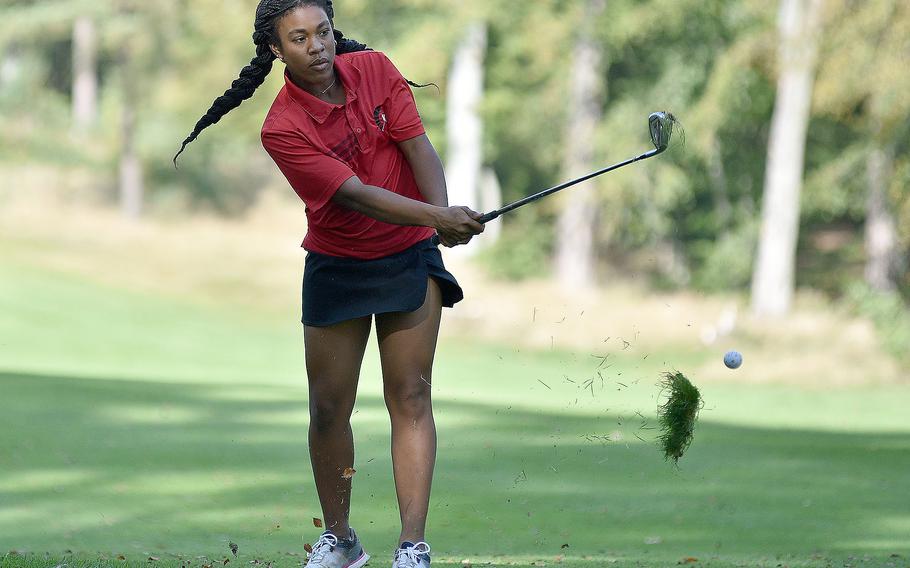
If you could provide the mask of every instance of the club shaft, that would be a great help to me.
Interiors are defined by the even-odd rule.
[[[637,156],[599,170],[595,171],[583,176],[544,190],[506,205],[501,208],[482,215],[478,220],[482,225],[497,218],[505,213],[549,195],[592,178],[644,159],[649,158],[662,152],[664,148],[651,150]],[[432,237],[434,246],[440,243],[438,234]]]
[[[656,149],[642,154],[638,156],[593,172],[583,176],[544,190],[506,205],[501,208],[485,214],[479,220],[480,223],[484,224],[496,218],[505,213],[559,191],[582,182],[638,161],[658,154],[660,151]]]

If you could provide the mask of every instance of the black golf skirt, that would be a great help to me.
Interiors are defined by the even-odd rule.
[[[427,238],[398,253],[381,258],[368,260],[332,256],[313,252],[306,253],[302,292],[302,323],[307,326],[323,327],[372,314],[415,311],[424,304],[429,277],[433,277],[441,289],[443,306],[450,307],[463,299],[463,291],[455,278],[445,267],[439,249]]]

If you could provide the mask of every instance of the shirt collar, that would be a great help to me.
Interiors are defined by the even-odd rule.
[[[339,105],[328,103],[318,98],[299,87],[292,80],[286,69],[284,75],[286,89],[292,99],[298,103],[317,123],[322,124],[334,109],[342,107]],[[357,90],[360,84],[361,72],[346,56],[336,56],[334,63],[334,68],[346,92],[346,104],[357,99]]]

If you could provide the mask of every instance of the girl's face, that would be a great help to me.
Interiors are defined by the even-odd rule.
[[[292,77],[304,83],[319,86],[332,80],[334,59],[336,54],[336,44],[331,24],[325,11],[316,5],[294,8],[277,22],[277,35],[280,42],[280,50],[272,45],[272,50],[279,58],[283,58]]]

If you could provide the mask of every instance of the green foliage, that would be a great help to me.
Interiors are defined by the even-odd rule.
[[[495,278],[516,281],[547,276],[550,269],[550,248],[553,242],[553,225],[552,221],[536,213],[534,209],[519,209],[514,215],[513,222],[505,226],[500,238],[491,246],[483,250],[478,258],[486,268],[489,274]]]
[[[871,319],[875,325],[886,349],[897,358],[905,363],[910,363],[910,355],[907,348],[910,343],[910,311],[901,295],[895,291],[887,292],[874,290],[864,283],[855,282],[847,288],[847,299],[858,313]]]
[[[480,20],[488,24],[484,102],[484,160],[498,175],[507,202],[564,181],[565,121],[568,112],[573,49],[580,26],[591,25],[602,50],[603,119],[589,144],[604,165],[648,148],[645,118],[653,110],[673,110],[687,129],[689,142],[644,165],[589,181],[598,198],[597,249],[637,256],[660,244],[672,243],[698,287],[712,290],[744,287],[750,264],[737,250],[748,245],[761,209],[768,131],[776,91],[777,3],[754,0],[723,2],[692,0],[611,0],[596,21],[585,20],[583,3],[563,0],[515,1],[347,0],[337,6],[336,24],[348,35],[389,53],[407,78],[440,85],[415,91],[425,125],[435,146],[445,155],[445,96],[450,57],[467,24]],[[0,20],[0,109],[5,124],[0,136],[0,161],[94,170],[97,193],[111,197],[122,145],[122,110],[127,99],[139,110],[136,137],[150,204],[235,214],[252,204],[262,186],[282,179],[260,148],[258,134],[263,117],[282,83],[280,64],[255,95],[208,130],[184,154],[179,172],[170,167],[170,158],[193,125],[255,54],[250,37],[254,5],[243,0],[163,0],[151,3],[132,0],[6,0]],[[910,54],[910,5],[900,0],[830,0],[825,17],[806,156],[805,184],[801,202],[803,230],[830,224],[862,229],[867,191],[866,156],[873,147],[891,157],[887,185],[903,251],[910,250],[910,74],[903,71]],[[97,24],[101,116],[86,138],[70,136],[72,22],[78,15],[91,15]],[[513,278],[545,273],[554,244],[542,231],[528,233],[525,218],[505,216],[505,243],[489,253],[517,246],[521,255],[502,255],[503,275]],[[801,279],[837,293],[843,273],[832,265]],[[558,215],[559,202],[545,201],[536,206],[548,224]]]
[[[733,231],[721,235],[716,242],[693,243],[692,248],[700,269],[695,273],[694,284],[697,288],[707,291],[746,290],[750,282],[758,236],[758,222],[747,222],[741,224]]]

